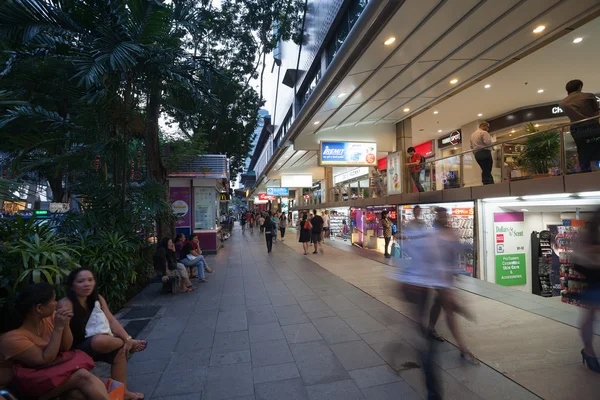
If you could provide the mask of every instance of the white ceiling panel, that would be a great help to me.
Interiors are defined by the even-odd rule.
[[[411,60],[413,60],[422,52],[439,38],[443,36],[448,29],[468,12],[479,1],[475,0],[460,0],[460,7],[456,7],[456,2],[448,1],[416,32],[414,39],[406,42],[400,49],[386,64],[386,66],[392,66],[400,64],[404,64]]]
[[[415,97],[420,96],[431,97],[435,97],[435,95],[425,94],[421,93],[439,80],[444,78],[448,75],[455,77],[461,82],[466,79],[467,75],[457,75],[453,72],[460,68],[468,62],[467,60],[449,60],[436,67],[426,75],[420,79],[406,84],[406,80],[402,76],[398,78],[398,84],[394,81],[391,86],[396,88],[401,91],[393,97]],[[450,89],[449,79],[445,79],[444,83]]]
[[[389,68],[385,68],[379,71],[379,72],[366,82],[364,86],[357,92],[351,95],[350,99],[348,100],[348,104],[358,104],[363,102],[368,101],[369,97],[375,93],[381,86],[401,70],[403,67],[399,66],[397,67]]]
[[[379,106],[379,108],[373,110],[371,114],[367,117],[378,120],[393,111],[400,107],[403,109],[407,107],[410,109],[407,103],[411,103],[411,98],[394,98]]]
[[[389,119],[393,119],[397,121],[406,117],[407,113],[403,111],[405,107],[410,109],[409,113],[422,107],[433,99],[422,97],[418,97],[412,99],[405,105],[397,110],[390,113],[386,118]]]
[[[370,74],[370,72],[361,73],[345,77],[334,92],[327,100],[322,108],[323,111],[334,109],[340,107],[346,98],[352,93],[365,81]],[[338,96],[344,92],[346,96],[339,98]]]
[[[336,114],[331,117],[323,127],[324,128],[330,128],[334,127],[338,125],[360,106],[360,104],[356,104],[352,105],[348,105],[340,109]]]
[[[438,0],[406,0],[397,13],[377,37],[365,52],[361,58],[353,67],[350,74],[375,70],[385,59],[411,32],[430,11],[434,9],[439,2]],[[393,45],[387,46],[383,43],[390,37],[395,37],[396,41]]]
[[[375,109],[381,105],[385,103],[385,100],[373,100],[364,104],[364,106],[359,109],[346,120],[345,123],[354,123],[360,121]]]

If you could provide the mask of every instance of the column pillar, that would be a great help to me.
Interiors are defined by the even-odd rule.
[[[463,158],[464,167],[463,168],[463,182],[465,187],[476,186],[481,185],[481,170],[474,157],[473,153],[466,153]],[[461,126],[462,140],[462,147],[461,151],[470,151],[470,139],[473,132],[478,129],[479,125],[482,121],[481,120],[477,120]]]
[[[402,172],[401,176],[403,192],[408,193],[412,192],[413,183],[411,178],[408,173],[408,169],[404,166],[408,162],[406,150],[413,145],[412,119],[407,119],[400,122],[396,125],[396,150],[400,153]]]
[[[324,175],[325,179],[323,181],[323,186],[322,191],[324,195],[323,198],[323,203],[327,203],[335,201],[334,196],[332,190],[334,186],[333,183],[333,167],[324,167]]]

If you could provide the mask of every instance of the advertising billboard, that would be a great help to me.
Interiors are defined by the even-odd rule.
[[[401,180],[402,176],[401,159],[400,153],[396,152],[388,155],[387,160],[387,191],[388,195],[402,193],[402,184]]]
[[[263,201],[271,201],[276,200],[276,196],[272,195],[270,195],[263,193],[259,193],[258,196],[258,200]]]
[[[268,187],[267,190],[267,195],[272,196],[276,196],[280,197],[285,196],[289,196],[289,188],[285,187]]]
[[[319,165],[324,166],[377,166],[377,147],[376,143],[360,142],[344,142],[320,141]]]
[[[281,175],[281,186],[288,188],[302,188],[300,187],[312,188],[313,184],[313,180],[312,175],[308,174],[302,175],[304,174],[298,174],[296,175]]]

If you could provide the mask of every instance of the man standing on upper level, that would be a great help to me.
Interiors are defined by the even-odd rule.
[[[491,137],[489,133],[489,122],[482,122],[477,130],[471,135],[470,142],[470,146],[474,153],[475,158],[482,171],[482,185],[494,184],[494,180],[491,173],[493,165],[493,161],[491,149],[489,147],[492,143]]]
[[[576,144],[580,169],[583,173],[591,170],[591,162],[600,160],[600,125],[597,118],[593,120],[579,124],[572,125],[570,130],[573,138]],[[594,94],[582,92],[583,84],[582,80],[571,80],[566,85],[566,90],[569,95],[558,104],[569,118],[572,123],[583,120],[588,118],[600,116],[598,100]]]
[[[424,167],[424,158],[421,154],[417,153],[414,147],[409,147],[407,150],[409,163],[408,161],[407,166],[409,166],[410,174],[419,193],[420,192],[424,192],[424,189],[420,181],[421,172]]]

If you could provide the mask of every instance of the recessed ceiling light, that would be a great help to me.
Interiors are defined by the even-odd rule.
[[[396,40],[396,38],[395,37],[391,37],[387,39],[384,43],[385,45],[389,45],[393,44]]]
[[[481,113],[479,113],[478,116],[479,117],[483,116],[483,114]]]
[[[438,111],[434,111],[433,114],[438,114]]]
[[[453,85],[457,83],[458,83],[458,79],[454,78],[456,79],[452,79],[450,82],[450,84],[454,84]]]
[[[533,125],[536,127],[537,127],[541,126],[538,124]]]
[[[536,92],[539,93],[543,93],[544,91],[544,89],[540,89]]]
[[[529,210],[525,208],[521,208],[521,211],[525,212],[529,211]]]
[[[541,25],[537,27],[533,30],[533,33],[540,33],[545,30],[545,26]]]
[[[438,130],[438,133],[441,133],[442,131],[443,130]]]
[[[510,137],[513,135],[511,134],[507,135]]]
[[[515,132],[514,128],[512,131],[511,129],[511,133],[515,133]]]
[[[316,125],[320,124],[320,121],[316,121],[315,120],[314,125]]]
[[[583,39],[580,37],[576,38],[573,40],[573,43],[578,43],[582,42]]]
[[[345,97],[347,94],[343,92],[341,93],[336,97],[340,98]]]
[[[484,87],[484,88],[488,89],[492,86],[490,84],[486,84]]]
[[[404,108],[403,112],[404,110],[404,112],[408,112],[411,110],[408,108]]]

